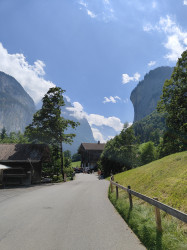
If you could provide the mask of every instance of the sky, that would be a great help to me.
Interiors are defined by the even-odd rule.
[[[0,70],[15,77],[29,94],[37,105],[50,87],[57,86],[66,90],[65,96],[72,103],[71,114],[79,119],[87,118],[92,130],[95,139],[105,142],[120,132],[127,121],[130,125],[133,121],[134,112],[130,97],[131,92],[150,70],[162,66],[175,66],[178,58],[187,47],[187,0],[56,0],[0,0]]]

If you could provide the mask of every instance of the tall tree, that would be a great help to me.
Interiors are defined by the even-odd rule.
[[[65,105],[63,98],[63,94],[65,91],[58,87],[53,87],[55,88],[50,88],[46,95],[42,98],[43,103],[42,108],[34,114],[32,123],[26,127],[25,133],[31,141],[36,141],[43,142],[49,144],[53,146],[57,149],[59,149],[60,156],[61,160],[61,172],[64,178],[63,163],[63,153],[62,142],[71,144],[76,134],[65,134],[66,129],[70,126],[70,127],[74,128],[79,124],[71,120],[64,119],[61,115],[61,107]]]
[[[157,107],[158,111],[166,113],[166,123],[168,128],[165,134],[164,139],[164,144],[170,144],[170,149],[172,151],[165,154],[172,153],[186,149],[187,141],[187,136],[186,138],[187,132],[187,50],[182,53],[181,59],[179,57],[176,67],[175,67],[170,80],[166,80],[163,87],[163,93],[161,97],[161,101],[159,102]],[[178,142],[176,147],[176,141]],[[172,143],[173,147],[171,145]]]

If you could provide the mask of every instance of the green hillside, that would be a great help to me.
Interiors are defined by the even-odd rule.
[[[173,154],[156,161],[150,163],[146,165],[115,175],[114,180],[120,184],[124,186],[130,185],[132,189],[150,197],[158,197],[159,201],[187,213],[187,151],[179,153]]]

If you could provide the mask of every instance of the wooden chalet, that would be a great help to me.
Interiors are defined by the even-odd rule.
[[[81,166],[84,170],[87,167],[89,167],[89,169],[93,169],[97,168],[97,163],[102,152],[103,152],[105,145],[105,143],[100,143],[100,141],[97,142],[99,143],[81,143],[81,144],[79,148],[78,152],[81,156]]]
[[[29,185],[33,183],[40,183],[41,179],[42,163],[47,162],[51,159],[49,158],[50,154],[49,147],[44,144],[0,144],[0,164],[10,167],[6,168],[1,167],[0,172],[0,184],[6,185],[9,184],[16,184]]]

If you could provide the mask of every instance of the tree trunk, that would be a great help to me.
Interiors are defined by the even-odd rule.
[[[64,166],[63,161],[63,147],[61,142],[60,144],[60,148],[61,162],[61,173],[64,181],[64,175],[63,164]]]

